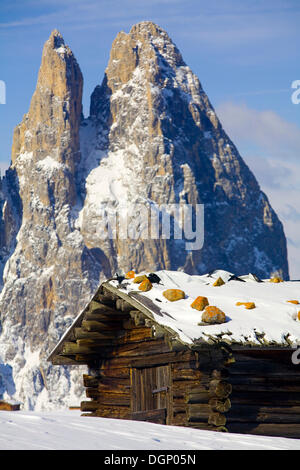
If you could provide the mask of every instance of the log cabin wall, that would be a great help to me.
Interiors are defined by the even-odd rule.
[[[292,363],[291,358],[292,350],[255,350],[251,351],[235,351],[234,356],[236,362],[231,365],[228,381],[232,385],[231,408],[227,414],[227,427],[230,432],[278,436],[293,438],[300,438],[300,366]]]
[[[77,360],[81,360],[88,364],[89,374],[84,376],[84,384],[86,388],[86,395],[90,400],[81,403],[81,409],[85,415],[128,419],[132,419],[134,413],[145,411],[145,406],[151,409],[152,390],[156,387],[151,381],[152,373],[146,373],[144,369],[166,364],[174,354],[163,331],[153,325],[140,311],[136,310],[130,304],[104,289],[104,292],[97,300],[106,303],[114,312],[115,319],[112,324],[88,325],[83,321],[81,330],[85,330],[89,327],[96,330],[101,331],[101,335],[105,334],[103,328],[105,326],[108,340],[107,347],[103,338],[95,337],[94,354],[89,354],[80,358],[77,354]],[[144,379],[147,379],[151,387],[151,396],[145,398],[142,392]],[[156,416],[144,416],[140,415],[134,418],[160,422],[161,417]],[[168,389],[168,400],[165,400],[164,407],[169,407],[170,401],[169,397],[170,393]],[[161,406],[162,401],[161,394],[155,406]],[[86,341],[90,342],[90,333],[82,333],[87,335]],[[139,388],[139,397],[136,396],[136,388]],[[93,312],[90,319],[95,318]],[[97,352],[97,343],[99,348]]]
[[[96,301],[103,302],[111,309],[110,313],[114,316],[114,323],[104,323],[102,316],[99,317],[99,307],[92,306],[92,313],[87,313],[80,329],[74,334],[82,339],[76,339],[76,346],[68,345],[71,353],[74,348],[87,346],[86,354],[81,357],[77,354],[76,359],[88,362],[89,374],[84,376],[84,384],[86,388],[86,395],[90,400],[81,402],[81,409],[85,415],[148,421],[164,424],[188,426],[202,429],[225,430],[225,414],[230,406],[229,395],[232,387],[226,383],[227,374],[224,367],[224,356],[220,349],[212,348],[195,352],[183,347],[175,347],[166,331],[146,318],[141,311],[132,310],[132,305],[105,290]],[[95,354],[91,355],[91,345]],[[107,336],[101,339],[99,334]],[[111,343],[106,345],[106,338]],[[91,341],[91,332],[94,337]]]
[[[191,427],[201,429],[220,431],[227,431],[226,426],[226,414],[230,407],[230,400],[231,386],[227,381],[228,374],[227,369],[224,364],[224,357],[219,350],[211,349],[213,350],[205,350],[194,353],[194,360],[189,362],[183,362],[172,365],[173,391],[173,418],[171,424]]]
[[[87,364],[90,372],[83,378],[88,400],[81,402],[81,409],[84,415],[141,420],[206,429],[244,433],[300,438],[300,367],[291,363],[291,350],[245,349],[234,350],[234,364],[227,345],[209,345],[202,350],[195,344],[193,350],[178,342],[171,333],[152,320],[144,309],[138,310],[139,305],[133,302],[129,304],[120,295],[102,288],[76,320],[71,329],[52,353],[51,360],[53,364],[73,365]]]

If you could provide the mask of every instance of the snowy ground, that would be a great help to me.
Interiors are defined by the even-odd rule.
[[[17,411],[13,412],[0,411],[0,450],[86,450],[90,449],[99,450],[180,450],[300,450],[300,440],[280,438],[223,433],[190,429],[181,427],[166,426],[149,423],[100,418],[80,417],[80,411],[71,411],[44,412]]]

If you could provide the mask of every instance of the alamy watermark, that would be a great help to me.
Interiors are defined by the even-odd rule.
[[[185,242],[186,251],[202,249],[204,241],[204,204],[163,204],[159,205],[148,202],[146,203],[131,203],[123,202],[116,206],[112,204],[101,204],[97,211],[98,221],[96,228],[96,236],[102,240],[112,239],[125,240],[145,240],[150,239],[177,240],[181,240]]]
[[[0,80],[0,104],[6,104],[6,85],[4,81],[2,80]]]
[[[291,100],[293,104],[299,104],[300,102],[300,80],[294,80],[292,83],[291,88],[296,90],[292,93],[291,97]]]
[[[294,365],[299,365],[300,363],[300,347],[297,349],[292,353],[291,360]]]

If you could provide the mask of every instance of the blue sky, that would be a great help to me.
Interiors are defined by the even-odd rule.
[[[88,114],[90,95],[96,85],[101,82],[108,59],[112,41],[120,30],[128,32],[133,24],[143,20],[154,21],[166,30],[181,52],[185,61],[197,75],[217,112],[225,129],[254,173],[283,222],[288,240],[291,276],[300,278],[300,238],[299,229],[300,215],[298,182],[300,178],[300,106],[292,103],[292,82],[300,79],[299,59],[300,13],[300,0],[294,0],[178,0],[29,0],[6,2],[2,0],[0,4],[0,79],[6,83],[6,105],[0,104],[0,166],[3,170],[9,163],[13,129],[27,111],[36,83],[43,45],[54,28],[59,29],[76,56],[84,76],[84,115]]]

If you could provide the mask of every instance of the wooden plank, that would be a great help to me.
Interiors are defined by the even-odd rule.
[[[182,413],[186,413],[186,409],[187,405],[184,403],[178,403],[173,401],[173,415],[176,416],[178,414]]]
[[[247,405],[234,405],[228,413],[227,415],[228,419],[228,422],[251,422],[280,423],[284,423],[288,424],[295,423],[300,424],[300,407],[279,406],[275,406],[271,407],[270,407],[251,404]]]
[[[82,340],[77,340],[81,343],[65,342],[63,347],[62,354],[71,355],[94,355],[96,359],[99,352],[98,358],[111,358],[116,357],[121,358],[125,356],[130,357],[139,356],[137,357],[153,354],[168,352],[169,350],[168,346],[161,340],[149,340],[147,341],[140,341],[122,344],[113,344],[112,340],[104,344],[104,341],[99,342],[95,341],[95,343]]]
[[[98,407],[99,406],[97,402],[95,401],[82,401],[80,405],[80,406],[81,411],[95,411]]]
[[[175,414],[174,415],[172,419],[172,423],[171,424],[175,426],[188,426],[189,424],[187,420],[186,413],[184,412],[179,413],[179,412]]]
[[[83,320],[81,325],[85,330],[90,331],[101,331],[99,332],[106,330],[121,330],[123,325],[119,322],[101,322],[89,320]]]
[[[100,393],[98,389],[98,388],[89,387],[85,389],[86,393],[86,397],[89,398],[93,399],[97,401],[98,397],[99,397]]]
[[[229,383],[223,380],[214,379],[210,382],[209,387],[209,393],[211,397],[215,397],[223,399],[228,397],[232,392],[232,385]]]
[[[187,406],[186,404],[186,409],[187,417],[189,421],[196,421],[200,422],[202,421],[207,422],[208,418],[212,411],[209,405],[207,404],[188,404]]]
[[[251,423],[228,423],[227,427],[229,432],[259,435],[283,437],[300,439],[300,424],[271,424],[267,423],[263,424]]]
[[[88,312],[88,313],[93,314],[91,313],[97,314],[102,312],[113,317],[115,315],[120,316],[120,312],[121,313],[118,309],[111,307],[106,304],[101,303],[94,300],[93,300],[89,303]]]
[[[289,405],[294,406],[300,406],[300,394],[295,392],[275,392],[277,393],[256,391],[250,392],[247,391],[243,392],[239,391],[237,392],[233,391],[232,395],[230,397],[232,407],[237,404],[243,404],[250,405],[256,403],[262,406],[285,406]]]
[[[80,360],[76,360],[75,356],[65,356],[58,354],[55,357],[54,355],[50,362],[54,365],[63,365],[67,366],[74,365],[78,366],[79,365],[83,365],[87,364],[87,362],[85,358],[83,359],[82,357]]]
[[[124,344],[128,342],[141,342],[142,340],[153,339],[153,332],[151,328],[140,328],[133,330],[114,330],[88,331],[83,328],[75,328],[75,339],[86,339],[91,340],[98,341],[100,345],[105,345],[109,344],[118,345]]]
[[[173,389],[175,394],[179,394],[181,392],[179,391],[186,392],[193,391],[195,388],[195,392],[198,391],[205,391],[208,389],[201,383],[201,379],[197,380],[196,378],[196,380],[176,381],[173,382]]]
[[[252,374],[246,375],[232,375],[228,378],[228,382],[235,386],[235,384],[241,385],[243,384],[248,385],[255,384],[259,384],[263,385],[268,384],[276,386],[283,385],[298,385],[300,389],[300,374],[296,375],[296,374],[287,375],[281,374],[275,376],[267,374],[262,376],[257,375],[259,374],[251,375]]]
[[[222,413],[218,412],[214,412],[209,405],[203,404],[194,404],[190,405],[187,405],[187,417],[189,422],[205,422],[209,424],[212,424],[216,426],[225,426],[226,422],[226,417]]]
[[[193,380],[201,381],[204,375],[202,371],[196,369],[190,368],[180,369],[176,367],[174,367],[172,372],[173,380],[174,381],[188,381],[190,380],[195,381]]]
[[[117,312],[113,314],[106,312],[101,311],[99,312],[94,311],[92,312],[86,312],[84,316],[84,320],[86,321],[90,321],[109,322],[123,322],[123,321],[128,319],[129,317],[130,316],[120,312]]]
[[[76,339],[88,339],[101,340],[116,339],[120,333],[119,330],[115,330],[111,331],[112,330],[98,331],[92,331],[84,330],[86,329],[79,327],[81,328],[75,328],[74,334]]]
[[[211,397],[208,391],[198,391],[196,392],[187,392],[185,395],[185,400],[187,404],[194,404],[198,403],[200,404],[202,403],[207,405]]]
[[[136,376],[137,374],[136,369],[132,368],[130,368],[130,372],[131,390],[131,411],[133,412],[137,411],[137,380]]]
[[[128,303],[128,302],[123,299],[120,299],[120,298],[116,300],[116,308],[121,311],[123,312],[127,312],[127,313],[131,311],[132,309],[132,305]]]
[[[102,392],[106,391],[107,392],[111,391],[112,392],[122,394],[128,394],[130,391],[130,381],[131,380],[127,379],[104,378],[98,383],[98,391],[102,393]]]
[[[101,294],[97,294],[97,296],[95,298],[96,301],[102,304],[110,306],[112,308],[116,307],[115,306],[115,301],[111,299],[111,297]]]
[[[166,424],[166,409],[164,408],[165,409],[160,409],[144,411],[134,412],[131,415],[131,420],[152,422],[158,424]]]
[[[124,406],[130,407],[130,397],[131,397],[130,393],[124,394],[116,393],[111,391],[109,392],[104,391],[106,392],[101,392],[97,397],[97,403],[100,405]]]
[[[85,387],[92,387],[96,388],[98,385],[100,379],[101,381],[101,377],[97,377],[86,374],[83,374],[83,383]]]
[[[109,363],[108,361],[108,366],[103,368],[99,369],[99,374],[101,378],[107,377],[116,378],[130,378],[130,370],[132,370],[128,367],[111,368],[109,367]]]
[[[71,360],[73,364],[79,363],[82,364],[89,364],[92,366],[95,362],[98,363],[99,371],[109,368],[110,370],[123,367],[134,367],[141,368],[152,367],[158,365],[164,365],[172,363],[182,362],[184,360],[188,361],[190,358],[194,358],[194,352],[187,351],[187,352],[168,352],[167,353],[153,354],[150,351],[147,355],[140,357],[107,357],[101,354],[96,354],[82,355],[78,354],[74,355],[73,361]]]
[[[243,356],[245,355],[239,357],[235,356],[236,362],[230,366],[230,376],[236,375],[236,374],[240,375],[245,374],[243,375],[265,376],[265,375],[272,376],[272,375],[276,376],[280,375],[285,376],[294,375],[299,377],[300,372],[296,365],[292,364],[291,358],[292,350],[288,357],[288,362],[284,362],[284,358],[281,356],[270,358],[263,359],[263,356],[259,357]]]
[[[99,406],[95,412],[95,416],[108,418],[121,419],[131,419],[131,412],[129,407],[127,406],[119,406],[103,405],[99,405],[98,403],[98,407]]]
[[[118,357],[126,356],[129,357],[135,356],[139,356],[143,355],[144,356],[164,353],[169,351],[169,349],[165,342],[161,340],[148,340],[150,341],[145,341],[133,343],[130,343],[119,346],[113,355],[118,355]]]
[[[114,345],[116,340],[112,339],[102,339],[102,340],[90,338],[84,338],[82,339],[78,339],[76,340],[76,344],[80,347],[84,347],[85,346],[91,349],[91,350],[95,349],[96,351],[101,350],[106,347],[111,347],[109,346]]]
[[[214,398],[210,398],[209,401],[209,405],[213,411],[217,411],[222,413],[226,413],[230,410],[231,406],[231,402],[229,398],[221,400],[222,399]]]
[[[217,427],[221,426],[225,426],[227,420],[225,415],[219,412],[211,412],[208,418],[208,423]]]
[[[139,328],[131,330],[130,330],[120,333],[119,338],[118,337],[119,344],[124,344],[127,342],[140,342],[144,340],[153,339],[154,337],[153,331],[152,328]]]
[[[233,389],[235,393],[238,392],[268,392],[273,393],[294,392],[300,394],[300,385],[298,384],[295,385],[290,383],[288,384],[282,384],[278,383],[276,385],[266,381],[263,383],[255,383],[255,382],[247,384],[239,384],[237,383],[233,385]]]

